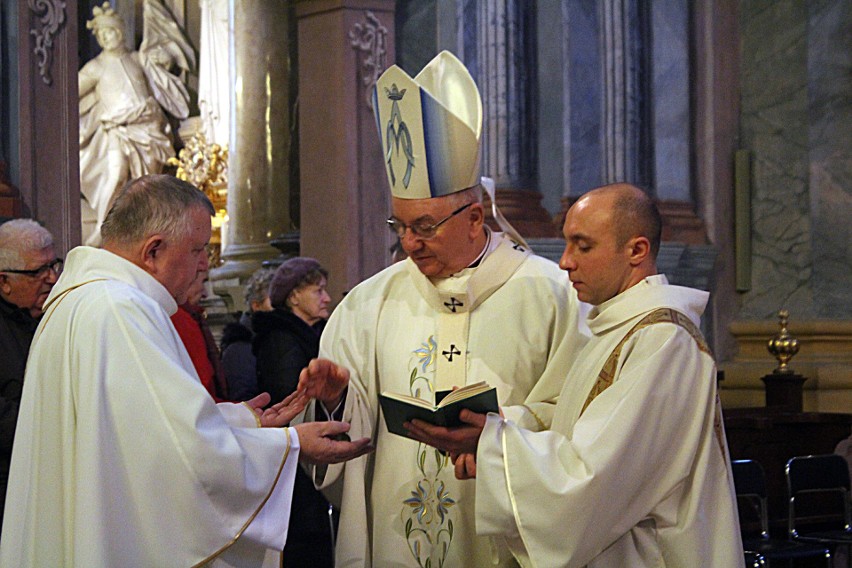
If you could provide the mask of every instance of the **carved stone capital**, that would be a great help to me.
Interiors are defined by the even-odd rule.
[[[559,237],[560,233],[547,212],[541,205],[542,195],[536,191],[507,188],[497,188],[496,193],[496,200],[501,212],[517,231],[525,238],[554,238]],[[492,216],[490,200],[485,195],[483,204],[486,214],[486,221],[494,230],[500,230]]]
[[[362,80],[365,90],[365,98],[367,106],[372,112],[372,93],[377,79],[387,67],[387,40],[388,30],[373,12],[366,10],[364,23],[355,23],[349,33],[350,45],[362,54],[361,66],[363,70]]]
[[[35,38],[35,47],[33,51],[38,60],[39,73],[44,83],[49,85],[53,82],[50,73],[50,68],[52,57],[53,39],[60,27],[65,21],[65,13],[66,3],[62,0],[28,0],[28,6],[37,18],[38,27],[30,30],[30,34]]]

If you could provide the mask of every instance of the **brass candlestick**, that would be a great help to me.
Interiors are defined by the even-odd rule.
[[[768,351],[778,360],[779,365],[773,372],[777,374],[793,374],[793,370],[787,364],[799,350],[798,340],[790,335],[787,329],[787,325],[789,314],[787,310],[780,310],[778,314],[779,319],[780,331],[778,335],[768,341],[767,346]]]

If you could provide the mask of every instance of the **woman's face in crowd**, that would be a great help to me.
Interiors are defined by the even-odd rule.
[[[296,289],[291,293],[289,301],[292,312],[302,319],[311,326],[322,319],[327,319],[329,315],[328,307],[330,303],[331,299],[327,291],[327,282],[324,277],[318,284],[306,284]]]

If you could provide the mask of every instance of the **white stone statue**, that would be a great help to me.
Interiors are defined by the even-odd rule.
[[[100,242],[100,226],[108,211],[114,194],[128,180],[148,173],[160,173],[167,159],[175,154],[169,124],[162,109],[181,120],[189,115],[189,95],[180,77],[171,72],[172,68],[188,71],[195,67],[195,57],[192,46],[167,9],[157,0],[145,0],[143,8],[143,40],[138,51],[130,51],[124,43],[125,23],[107,2],[93,9],[93,19],[87,22],[102,49],[99,55],[84,65],[78,75],[80,103],[80,164],[81,188],[84,198],[84,239],[86,244],[97,246]],[[86,206],[90,207],[96,222],[86,226]]]

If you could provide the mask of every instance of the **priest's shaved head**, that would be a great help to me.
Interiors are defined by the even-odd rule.
[[[568,210],[563,230],[567,245],[560,261],[560,267],[569,272],[569,277],[581,300],[597,306],[614,297],[648,276],[656,274],[655,258],[659,248],[661,228],[660,216],[651,198],[636,186],[620,183],[604,186],[587,192]]]
[[[642,236],[648,239],[650,244],[652,257],[656,258],[659,251],[661,239],[662,220],[659,211],[651,197],[644,191],[634,185],[623,183],[615,183],[591,190],[582,196],[579,200],[596,196],[608,196],[612,197],[611,208],[611,222],[616,235],[618,245],[623,246],[630,238]]]

